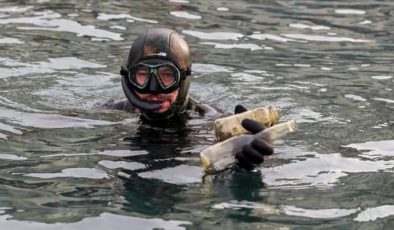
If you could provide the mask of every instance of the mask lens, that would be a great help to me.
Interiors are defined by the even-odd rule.
[[[134,77],[134,81],[137,85],[142,86],[144,86],[148,80],[149,76],[149,68],[144,66],[139,66],[134,69],[134,74],[133,72]]]
[[[173,91],[177,86],[178,88],[181,78],[181,74],[177,67],[171,63],[147,63],[141,62],[136,65],[130,69],[130,75],[129,77],[130,83],[134,85],[138,90],[146,92],[157,93],[164,93]]]
[[[164,86],[166,87],[171,85],[176,82],[177,78],[177,72],[173,67],[169,66],[162,66],[157,69],[157,71],[158,75],[163,85]]]

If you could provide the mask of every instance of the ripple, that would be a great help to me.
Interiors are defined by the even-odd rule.
[[[187,0],[169,0],[169,2],[178,3],[189,3],[189,1]]]
[[[127,28],[123,26],[111,25],[110,28],[115,29],[122,30],[126,30]]]
[[[390,169],[394,167],[394,160],[389,161],[365,160],[353,158],[347,158],[338,153],[326,154],[308,153],[309,157],[295,161],[294,159],[292,163],[269,168],[261,168],[262,174],[264,176],[263,180],[267,185],[279,187],[292,187],[303,188],[312,186],[315,187],[325,187],[334,186],[341,177],[345,177],[352,173],[377,172],[387,169]],[[313,159],[310,155],[314,155]]]
[[[241,208],[252,209],[252,214],[260,217],[270,215],[278,215],[285,214],[289,216],[293,216],[304,217],[315,219],[331,219],[343,217],[351,215],[358,212],[360,209],[338,209],[334,208],[330,209],[309,209],[301,208],[294,206],[286,205],[282,205],[278,206],[261,203],[256,202],[240,201],[233,201],[231,202],[226,202],[218,204],[213,205],[213,209],[232,209],[237,210]]]
[[[342,147],[347,147],[354,148],[358,150],[364,152],[360,155],[367,158],[369,158],[374,159],[387,157],[388,156],[394,156],[394,140],[387,140],[383,141],[373,141],[362,143],[358,143],[350,144]]]
[[[292,64],[282,63],[277,63],[274,65],[281,67],[288,67],[292,66]]]
[[[185,11],[171,11],[170,14],[176,17],[184,18],[189,19],[197,20],[203,18],[199,15],[197,15],[189,13]]]
[[[381,101],[392,104],[394,103],[394,100],[382,98],[373,98],[374,100]]]
[[[183,30],[182,33],[205,40],[237,40],[240,38],[244,37],[244,35],[240,34],[241,33],[226,32],[206,32],[187,30]]]
[[[2,130],[15,134],[19,135],[23,134],[23,132],[17,129],[12,126],[4,124],[0,122],[0,130]]]
[[[28,160],[26,159],[28,158],[19,156],[12,154],[0,154],[0,159],[5,160],[15,160],[13,161]]]
[[[361,101],[362,102],[366,101],[366,99],[360,96],[353,94],[345,94],[344,97],[357,101]]]
[[[131,22],[138,21],[151,23],[155,24],[159,22],[158,21],[146,19],[136,17],[126,14],[115,14],[99,13],[97,17],[98,20],[105,20],[105,21],[121,19],[129,19],[126,21]]]
[[[323,115],[321,113],[317,112],[314,111],[308,108],[296,108],[290,113],[292,114],[292,118],[296,120],[299,123],[309,123],[320,122],[323,120],[327,120],[327,118],[325,119],[323,119]]]
[[[117,161],[103,160],[97,163],[109,169],[123,169],[132,170],[143,169],[147,167],[144,164],[136,162]]]
[[[221,43],[207,42],[203,42],[199,44],[209,45],[213,45],[215,48],[224,49],[231,49],[235,48],[240,49],[248,49],[252,51],[258,50],[262,50],[263,49],[261,46],[254,44],[250,43],[236,44],[225,44]]]
[[[315,35],[299,34],[281,34],[284,36],[288,38],[304,40],[309,41],[328,42],[344,42],[363,43],[367,43],[374,42],[371,40],[359,39],[355,39],[346,37],[342,37],[324,36]]]
[[[294,216],[311,218],[316,219],[330,219],[348,216],[355,213],[359,211],[359,209],[308,209],[300,208],[293,206],[283,206],[284,213],[287,215]]]
[[[48,62],[39,62],[37,63],[39,68],[47,68],[59,70],[77,69],[90,68],[103,68],[107,66],[83,60],[73,57],[60,57],[58,58],[50,58],[49,57]]]
[[[373,22],[369,20],[365,20],[359,23],[361,25],[371,24]]]
[[[0,130],[3,131],[9,132],[14,134],[21,135],[23,134],[23,132],[19,130],[14,128],[14,127],[4,124],[0,122]],[[0,134],[0,139],[6,139],[4,140],[8,139],[8,135],[1,133]]]
[[[225,12],[229,11],[229,8],[225,7],[217,7],[216,10],[220,12]]]
[[[0,78],[4,78],[21,76],[30,74],[34,74],[53,73],[57,70],[69,70],[73,69],[96,68],[103,68],[107,66],[103,65],[83,60],[73,57],[60,57],[58,58],[51,58],[46,62],[38,62],[30,64],[16,61],[18,60],[7,59],[5,58],[0,59],[0,63],[4,64],[5,66],[12,67],[19,67],[17,68],[0,68],[1,73]]]
[[[146,155],[149,153],[145,150],[108,150],[96,153],[95,154],[101,155],[112,156],[121,157],[138,156],[142,155]]]
[[[221,209],[236,209],[236,210],[241,208],[254,209],[254,210],[258,209],[260,211],[257,213],[264,215],[272,215],[276,214],[277,215],[279,214],[283,211],[277,206],[261,203],[245,201],[233,201],[229,202],[226,202],[215,204],[211,208],[223,210]]]
[[[97,108],[97,104],[101,104],[109,98],[116,96],[113,90],[118,88],[119,84],[112,79],[118,79],[118,75],[107,73],[96,73],[92,75],[79,73],[72,76],[56,76],[56,84],[51,85],[48,89],[40,89],[36,92],[31,93],[45,99],[42,103],[59,109],[70,108],[81,108],[85,109],[90,108]]]
[[[197,63],[192,64],[193,72],[200,73],[208,73],[225,72],[232,72],[232,69],[226,67],[213,64],[207,64]]]
[[[176,167],[163,169],[162,170],[152,171],[140,173],[138,175],[143,178],[157,179],[168,183],[175,184],[183,184],[198,183],[202,181],[202,178],[203,172],[201,167],[182,165]]]
[[[386,127],[388,127],[388,123],[386,121],[385,123],[379,124],[372,127],[373,128],[380,129]]]
[[[354,220],[359,222],[363,222],[374,221],[378,219],[383,218],[394,215],[394,205],[385,205],[381,206],[372,208],[368,208],[362,212],[358,214],[356,218]]]
[[[311,65],[309,64],[293,64],[294,67],[298,67],[305,68],[311,67]]]
[[[336,8],[335,13],[340,14],[352,14],[361,15],[366,14],[366,12],[362,10],[350,9],[337,9]]]
[[[144,155],[148,154],[148,152],[144,150],[133,150],[135,151],[129,150],[107,150],[105,151],[93,153],[65,153],[53,154],[42,156],[40,156],[44,158],[57,157],[64,157],[83,156],[102,155],[106,156],[117,157],[126,157],[133,156]]]
[[[60,157],[66,157],[83,156],[88,156],[97,155],[94,153],[60,153],[58,154],[53,154],[41,156],[39,156],[43,158]]]
[[[16,38],[1,38],[0,40],[0,44],[22,44],[25,42],[21,40]]]
[[[46,113],[48,113],[48,111],[41,110],[32,108],[28,106],[25,104],[18,103],[10,100],[4,97],[0,96],[0,105],[2,105],[5,107],[19,110],[31,112]]]
[[[157,218],[147,219],[142,218],[138,217],[126,216],[110,213],[102,213],[97,217],[89,217],[75,223],[51,223],[53,224],[35,222],[31,221],[20,221],[15,219],[9,215],[0,215],[0,223],[3,229],[23,229],[38,230],[45,229],[49,230],[70,229],[91,229],[93,225],[95,230],[123,229],[127,226],[133,226],[134,229],[143,230],[161,229],[166,230],[182,230],[186,228],[181,225],[191,225],[192,223],[187,221],[165,220]]]
[[[330,30],[330,27],[324,26],[312,26],[300,23],[292,23],[294,24],[289,24],[290,27],[299,29],[303,29],[320,30]]]
[[[66,168],[68,169],[64,169],[59,173],[32,173],[24,174],[24,176],[34,177],[39,178],[46,179],[63,177],[74,178],[79,178],[100,179],[107,179],[111,177],[105,172],[104,171],[93,168]]]
[[[261,77],[246,73],[233,73],[235,74],[231,74],[232,78],[239,81],[248,82],[255,82],[260,81],[264,78]]]
[[[249,36],[249,37],[254,39],[261,40],[272,40],[282,42],[294,41],[291,39],[289,39],[281,37],[276,35],[268,34],[263,34],[257,33],[255,34]]]
[[[243,72],[249,73],[253,73],[260,74],[266,76],[274,76],[273,74],[269,74],[267,71],[263,70],[255,70],[249,69],[251,70],[246,70]]]
[[[15,7],[10,7],[0,8],[0,12],[17,12],[21,13],[19,12],[24,12],[34,7],[30,6],[24,7],[13,6]]]
[[[38,27],[18,27],[18,29],[25,30],[40,30],[62,32],[68,32],[77,34],[77,36],[89,36],[93,38],[104,38],[117,41],[123,40],[120,33],[115,33],[101,29],[97,29],[92,25],[81,25],[80,23],[67,19],[61,19],[61,15],[53,11],[49,11],[39,12],[35,13],[36,17],[24,17],[16,18],[0,19],[0,24],[32,24]]]
[[[0,109],[0,117],[7,120],[12,123],[28,127],[42,128],[45,129],[68,128],[74,127],[75,128],[79,127],[86,128],[92,128],[96,126],[101,126],[117,124],[115,122],[111,122],[107,121],[86,119],[55,114],[44,114],[23,112],[7,109]]]
[[[373,79],[380,80],[388,80],[393,78],[393,76],[383,76],[379,75],[381,76],[374,76],[370,77]]]

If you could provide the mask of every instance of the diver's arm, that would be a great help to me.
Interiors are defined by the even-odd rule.
[[[207,104],[204,104],[200,102],[196,99],[189,96],[189,102],[187,108],[193,111],[199,112],[198,113],[201,115],[207,117],[219,117],[223,115],[223,112],[218,109],[216,109]]]

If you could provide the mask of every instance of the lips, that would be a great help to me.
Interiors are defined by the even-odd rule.
[[[151,102],[159,103],[169,100],[171,101],[171,96],[167,95],[163,95],[159,94],[160,95],[155,95],[153,96],[149,95],[145,96],[141,96],[140,95],[141,99]]]
[[[142,100],[149,103],[160,104],[160,105],[159,109],[153,111],[159,113],[161,113],[167,111],[171,106],[174,101],[176,101],[176,99],[178,95],[178,89],[173,92],[168,94],[143,94],[136,92],[137,96]]]
[[[169,100],[167,100],[161,103],[161,107],[156,111],[158,112],[162,112],[166,111],[170,108],[171,104],[171,101]]]
[[[164,112],[169,109],[172,103],[172,102],[171,98],[161,97],[159,95],[159,98],[153,98],[145,99],[145,101],[161,105],[159,109],[155,110],[155,112],[160,112],[158,113]]]

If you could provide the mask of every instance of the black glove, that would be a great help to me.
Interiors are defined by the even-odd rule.
[[[270,143],[265,140],[261,138],[256,137],[250,144],[243,146],[242,151],[236,154],[235,156],[238,161],[238,166],[245,169],[250,170],[254,169],[256,167],[264,161],[264,156],[268,156],[273,154],[273,147]],[[253,134],[257,133],[265,129],[261,124],[254,120],[250,119],[244,119],[241,123],[244,128]],[[237,105],[235,108],[235,114],[247,111],[247,109],[241,105]]]

